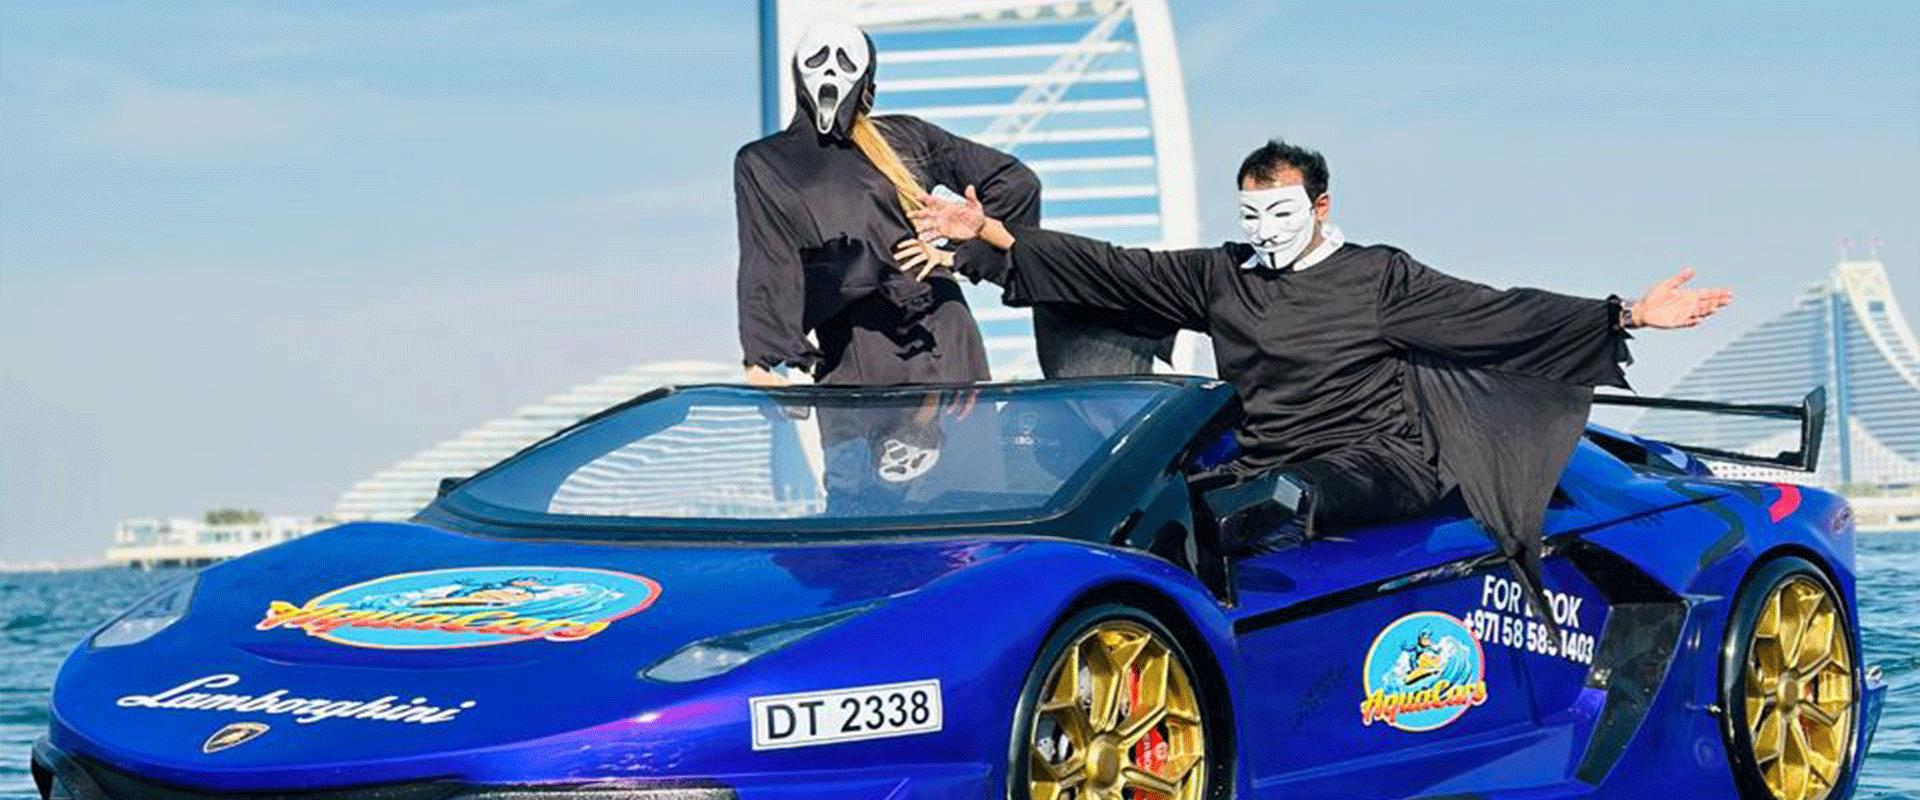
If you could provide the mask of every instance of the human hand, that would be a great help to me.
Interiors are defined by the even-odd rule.
[[[898,243],[894,252],[896,266],[903,272],[912,272],[917,269],[916,279],[924,280],[927,274],[936,267],[951,267],[954,261],[953,252],[935,246],[931,243],[910,237]]]
[[[945,408],[945,413],[959,421],[964,421],[971,415],[976,407],[979,393],[978,389],[963,389],[955,392],[951,395]]]
[[[921,240],[930,242],[943,237],[956,242],[964,242],[979,237],[987,219],[974,187],[966,186],[964,202],[953,202],[942,200],[930,194],[924,194],[918,198],[920,207],[910,213]]]
[[[1695,275],[1691,268],[1682,268],[1678,274],[1655,285],[1637,302],[1632,306],[1629,327],[1679,328],[1692,327],[1732,302],[1732,293],[1725,289],[1688,289],[1683,285]]]
[[[748,385],[763,388],[778,388],[787,386],[788,382],[785,377],[764,367],[755,365],[746,367],[745,378]]]

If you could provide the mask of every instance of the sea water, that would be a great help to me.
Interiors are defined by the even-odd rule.
[[[28,767],[31,743],[45,732],[47,689],[63,658],[86,633],[139,598],[185,574],[179,571],[98,570],[81,572],[0,574],[0,799],[35,798]],[[1856,797],[1862,800],[1920,800],[1920,534],[1866,534],[1858,538],[1859,595],[1867,664],[1881,664],[1890,689],[1886,708],[1871,748]]]

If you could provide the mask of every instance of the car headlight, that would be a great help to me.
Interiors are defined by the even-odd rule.
[[[642,677],[667,682],[686,682],[723,674],[753,659],[786,646],[807,636],[863,613],[877,606],[877,601],[824,614],[736,632],[693,642],[639,673]]]
[[[198,576],[195,575],[153,594],[142,600],[92,637],[91,644],[97,648],[124,646],[141,642],[178,621],[187,613],[197,585]]]

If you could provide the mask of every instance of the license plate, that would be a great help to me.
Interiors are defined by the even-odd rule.
[[[753,749],[760,750],[816,745],[941,731],[942,710],[939,680],[929,680],[750,698],[753,721]]]

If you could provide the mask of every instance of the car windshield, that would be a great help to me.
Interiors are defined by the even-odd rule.
[[[942,518],[1027,518],[1045,515],[1070,503],[1137,423],[1176,391],[1172,384],[1150,380],[1006,385],[975,388],[805,389],[766,391],[735,387],[693,387],[619,409],[553,438],[459,485],[449,498],[453,506],[490,517],[536,515],[550,522],[590,519],[902,521]]]

